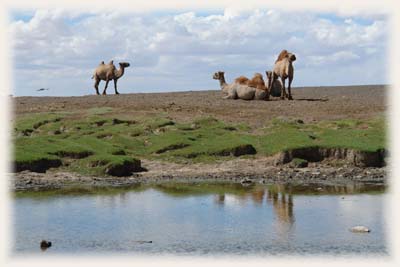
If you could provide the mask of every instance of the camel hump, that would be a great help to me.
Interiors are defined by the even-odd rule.
[[[282,50],[278,56],[277,60],[275,62],[276,64],[279,60],[280,61],[286,57],[287,57],[289,53],[288,52],[285,48],[284,50]]]
[[[248,84],[246,83],[250,80],[248,78],[244,76],[241,76],[235,79],[235,83],[244,84]]]
[[[103,60],[102,62],[101,60],[100,65],[104,65],[105,64]]]
[[[113,60],[112,60],[107,64],[112,65],[113,65]]]

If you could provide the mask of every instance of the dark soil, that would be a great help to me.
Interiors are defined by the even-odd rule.
[[[369,85],[367,86],[314,87],[294,88],[293,93],[294,100],[290,101],[272,97],[270,101],[260,101],[230,100],[222,99],[221,91],[204,91],[188,92],[108,95],[104,96],[91,95],[79,97],[17,97],[13,99],[16,114],[35,112],[62,111],[70,111],[101,107],[110,107],[123,113],[130,113],[133,117],[143,115],[158,115],[167,111],[172,120],[185,121],[192,121],[194,117],[200,117],[211,116],[227,122],[242,122],[252,125],[264,125],[267,121],[279,117],[292,117],[307,122],[322,120],[334,120],[350,118],[361,119],[369,118],[386,111],[387,105],[385,99],[387,87],[380,85]]]

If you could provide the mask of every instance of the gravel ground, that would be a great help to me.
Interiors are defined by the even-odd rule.
[[[277,117],[294,117],[307,122],[312,121],[349,118],[366,119],[387,111],[386,98],[387,87],[380,85],[371,85],[367,86],[317,87],[293,88],[294,101],[282,100],[273,97],[271,101],[258,101],[230,100],[222,99],[221,91],[207,91],[164,93],[134,94],[109,95],[105,96],[92,95],[77,97],[13,97],[14,111],[17,115],[34,112],[59,111],[73,111],[98,107],[112,107],[115,113],[121,113],[134,115],[157,115],[166,111],[171,118],[181,121],[190,120],[198,116],[212,116],[228,122],[244,122],[251,125],[263,125],[267,121]]]

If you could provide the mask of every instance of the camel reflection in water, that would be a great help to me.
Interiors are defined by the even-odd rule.
[[[233,195],[234,199],[243,206],[250,200],[257,205],[266,205],[271,206],[276,219],[275,227],[277,227],[277,230],[282,234],[289,233],[289,232],[295,221],[293,209],[293,197],[290,189],[283,185],[275,185],[267,187],[253,188],[249,191],[244,194],[237,195]],[[218,194],[214,196],[214,203],[221,206],[225,204],[226,198],[226,194]]]
[[[271,207],[275,218],[274,226],[279,234],[280,239],[283,240],[292,232],[295,221],[294,206],[294,195],[323,194],[336,194],[343,195],[361,193],[373,189],[378,190],[378,191],[383,189],[383,185],[367,186],[355,183],[346,185],[336,186],[306,185],[291,185],[277,184],[266,186],[259,186],[249,187],[247,191],[236,194],[226,194],[222,193],[214,196],[214,203],[221,206],[226,205],[227,197],[235,200],[235,202],[244,207],[249,200],[256,205],[265,205]]]
[[[293,196],[290,191],[290,189],[287,193],[287,189],[282,185],[276,185],[267,189],[267,203],[272,205],[275,217],[274,224],[276,231],[277,235],[281,241],[288,241],[289,235],[291,234],[295,220],[293,209],[294,204],[293,201]]]

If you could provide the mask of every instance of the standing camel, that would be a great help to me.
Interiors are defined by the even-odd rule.
[[[125,68],[130,66],[130,64],[126,62],[120,62],[119,64],[120,68],[118,69],[114,66],[113,61],[112,59],[108,64],[104,64],[104,61],[101,62],[97,68],[96,68],[92,77],[92,79],[95,79],[95,83],[94,86],[96,90],[97,95],[99,95],[99,92],[98,87],[101,80],[107,81],[106,82],[105,87],[103,93],[101,94],[106,95],[106,90],[108,86],[109,81],[113,80],[114,84],[115,94],[120,94],[117,90],[117,80],[124,75],[124,70]]]
[[[282,50],[278,57],[278,58],[275,62],[275,64],[272,73],[272,77],[269,81],[268,88],[273,88],[270,86],[272,86],[277,78],[280,77],[282,82],[281,99],[285,99],[286,97],[290,100],[293,100],[291,93],[291,84],[293,79],[294,71],[293,65],[292,62],[296,60],[296,56],[294,54],[290,53],[286,50]],[[285,88],[285,81],[288,77],[289,79],[288,90],[288,96],[287,96]]]

